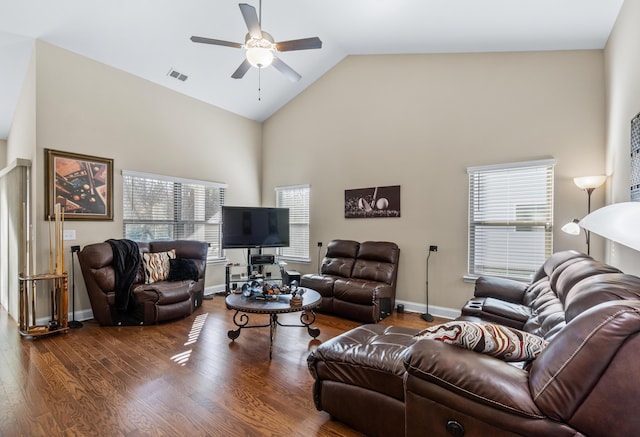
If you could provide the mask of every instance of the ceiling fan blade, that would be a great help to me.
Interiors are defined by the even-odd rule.
[[[288,51],[299,50],[314,49],[318,49],[322,47],[322,41],[317,37],[310,37],[312,38],[299,39],[280,42],[275,43],[276,49],[279,51]]]
[[[245,59],[236,70],[232,75],[231,77],[235,79],[240,79],[244,77],[244,76],[251,66],[251,65],[247,59]]]
[[[297,82],[301,79],[301,75],[294,70],[280,59],[275,56],[272,63],[273,66],[290,80],[293,82]]]
[[[245,22],[249,31],[250,36],[255,39],[262,39],[262,33],[259,20],[256,11],[254,7],[248,4],[244,3],[240,3],[239,6]]]
[[[191,42],[208,44],[238,48],[242,48],[242,44],[227,41],[208,38],[195,36],[191,36]]]

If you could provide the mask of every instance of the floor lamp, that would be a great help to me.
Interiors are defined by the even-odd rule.
[[[437,252],[438,248],[437,246],[431,245],[429,248],[428,255],[426,259],[426,313],[422,314],[421,317],[424,321],[431,322],[435,319],[429,312],[429,259],[432,252]]]
[[[574,178],[575,185],[584,190],[587,194],[588,200],[587,211],[587,215],[591,213],[591,195],[595,189],[601,186],[606,180],[606,176],[601,175],[599,176],[587,176]],[[573,235],[580,235],[580,228],[579,224],[580,220],[574,219],[565,225],[560,229],[564,232]],[[585,229],[586,242],[587,248],[587,254],[590,255],[590,231]]]

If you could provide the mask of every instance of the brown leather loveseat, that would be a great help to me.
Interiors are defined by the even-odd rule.
[[[320,293],[322,300],[319,311],[332,313],[344,317],[364,322],[375,323],[390,314],[395,305],[397,271],[400,251],[396,243],[367,241],[362,243],[349,240],[333,240],[328,245],[326,255],[323,260],[320,274],[307,274],[302,277],[300,286],[314,289]]]
[[[546,260],[530,285],[504,279],[484,278],[477,281],[476,297],[468,303],[459,319],[446,325],[480,324],[489,327],[510,327],[548,343],[532,361],[512,362],[467,348],[429,339],[421,339],[417,329],[369,324],[356,328],[321,345],[308,357],[309,368],[315,380],[313,395],[318,409],[370,436],[623,436],[636,435],[640,427],[640,372],[637,361],[640,351],[640,279],[574,251],[556,253]]]
[[[116,305],[116,270],[114,266],[114,255],[111,245],[106,242],[87,245],[79,252],[78,257],[92,308],[94,317],[100,325],[148,325],[190,315],[202,302],[204,291],[208,243],[188,240],[176,240],[174,241],[159,241],[137,244],[140,255],[160,253],[175,250],[175,260],[187,262],[192,269],[189,279],[170,280],[162,280],[151,283],[145,280],[142,256],[140,257],[132,287],[133,299],[131,309],[126,311],[119,310]]]

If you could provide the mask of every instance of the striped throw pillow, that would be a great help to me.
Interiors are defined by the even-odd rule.
[[[175,249],[169,250],[171,251],[152,253],[144,253],[142,254],[145,277],[145,282],[149,284],[160,281],[166,280],[168,277],[170,269],[170,259],[176,259]]]
[[[547,346],[548,342],[540,337],[517,329],[495,324],[464,321],[453,321],[424,329],[414,337],[419,340],[434,340],[439,341],[496,357],[505,361],[516,362],[533,360]]]

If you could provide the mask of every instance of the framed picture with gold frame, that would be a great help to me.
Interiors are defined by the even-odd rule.
[[[63,211],[65,220],[113,220],[113,160],[86,155],[45,149],[45,179],[46,199],[45,221],[53,218],[55,204],[60,203]]]

